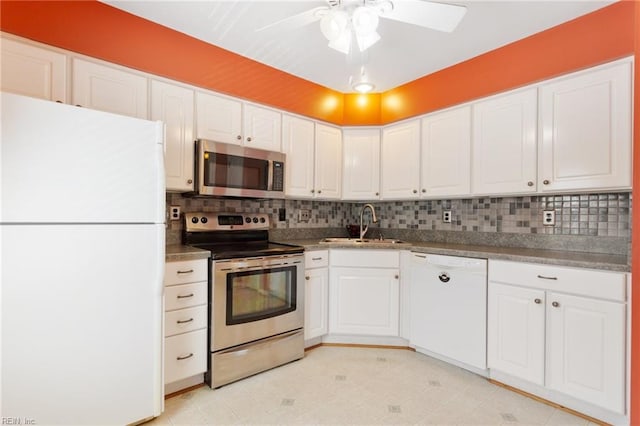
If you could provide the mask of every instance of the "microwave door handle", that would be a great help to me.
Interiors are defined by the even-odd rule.
[[[268,177],[267,188],[268,192],[273,190],[273,185],[274,173],[273,168],[274,170],[274,161],[272,160],[268,160]]]

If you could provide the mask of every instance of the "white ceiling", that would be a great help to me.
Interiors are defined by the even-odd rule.
[[[101,0],[110,5],[307,80],[341,92],[354,92],[349,85],[349,77],[359,69],[359,65],[348,62],[346,56],[328,47],[317,22],[298,28],[283,31],[276,28],[255,32],[258,28],[312,8],[327,5],[325,1],[302,0],[284,1],[255,0],[179,1],[133,1]],[[485,1],[475,0],[453,0],[445,3],[467,6],[467,14],[453,33],[445,33],[387,19],[381,19],[378,29],[382,39],[368,50],[368,58],[364,58],[367,77],[376,85],[375,92],[382,92],[554,26],[608,5],[616,1],[584,0]]]

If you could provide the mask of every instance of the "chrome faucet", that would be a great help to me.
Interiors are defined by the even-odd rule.
[[[372,217],[372,223],[377,223],[378,221],[375,211],[375,210],[372,204],[365,204],[362,208],[360,214],[360,237],[361,241],[364,237],[364,236],[368,230],[368,225],[363,228],[363,216],[364,212],[368,207],[371,211]]]

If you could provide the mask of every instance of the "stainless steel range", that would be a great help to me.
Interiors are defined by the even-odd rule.
[[[268,242],[269,216],[265,214],[186,213],[183,240],[185,244],[211,251],[209,298],[210,360],[206,377],[207,384],[213,388],[221,386],[265,370],[302,358],[304,354],[304,337],[303,333],[304,313],[304,259],[302,247]]]

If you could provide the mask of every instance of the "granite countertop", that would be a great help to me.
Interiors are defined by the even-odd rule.
[[[429,242],[408,242],[404,244],[378,244],[372,245],[340,243],[322,244],[319,239],[305,239],[303,240],[280,240],[276,242],[303,246],[307,250],[314,250],[334,248],[369,249],[398,249],[424,253],[466,257],[483,258],[497,260],[506,260],[563,266],[588,268],[622,272],[630,272],[628,256],[600,253],[572,252],[572,251],[490,246]]]
[[[169,244],[165,246],[165,261],[178,261],[191,260],[206,259],[210,257],[210,251],[197,248],[185,245],[179,244]]]

